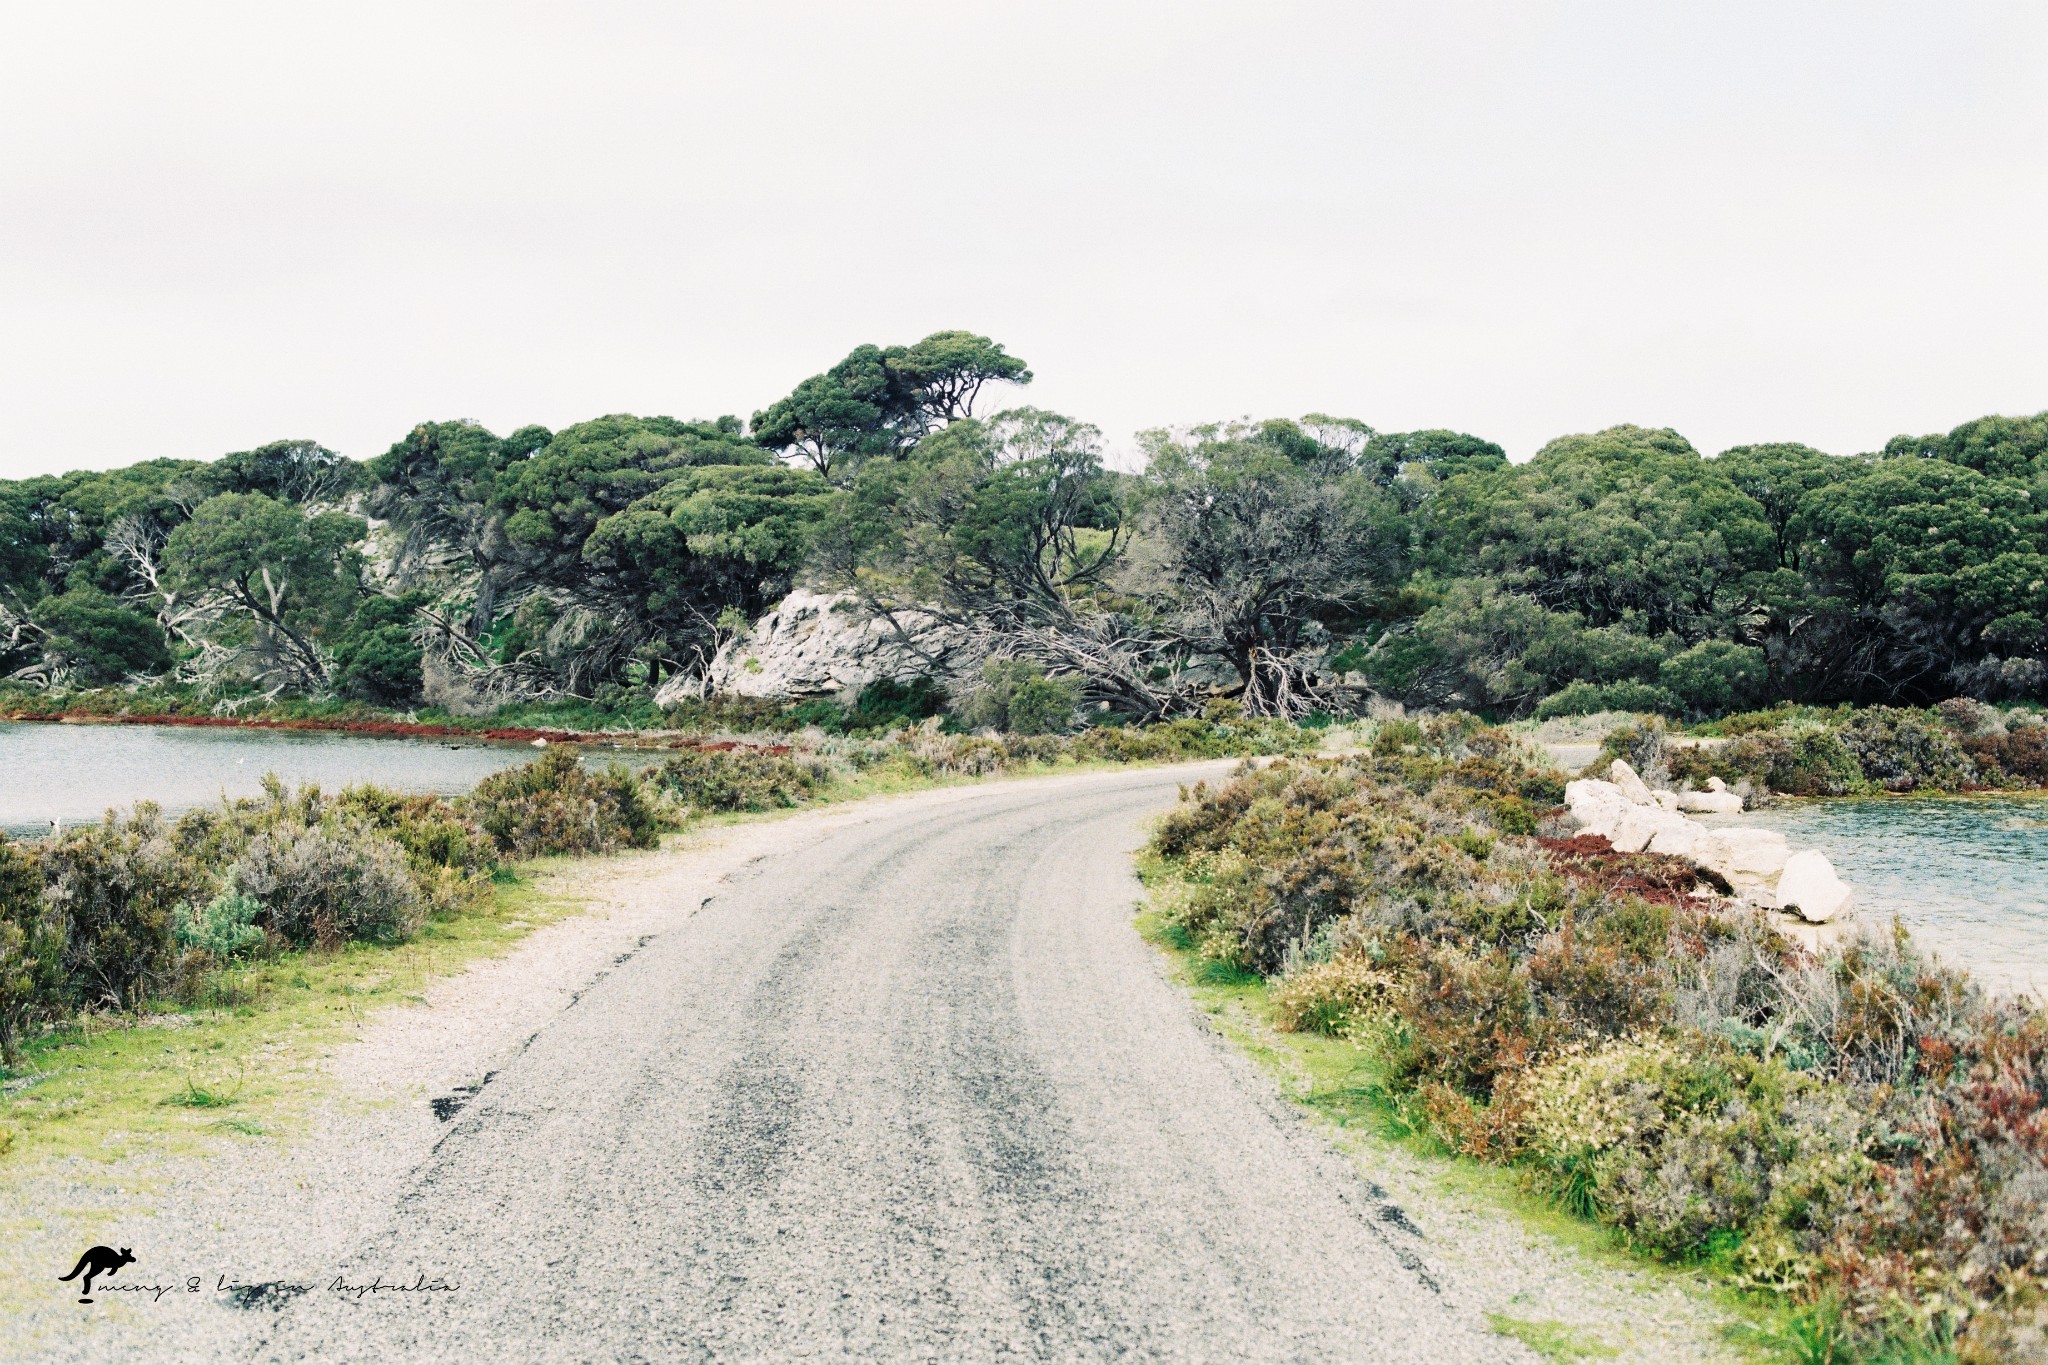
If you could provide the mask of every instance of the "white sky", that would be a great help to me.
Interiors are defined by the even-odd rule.
[[[904,342],[949,326],[992,334],[1039,372],[1028,399],[1100,423],[1118,444],[1145,425],[1325,409],[1391,429],[1451,425],[1499,440],[1521,457],[1554,435],[1628,421],[1678,427],[1704,449],[1778,438],[1849,452],[1986,413],[2048,409],[2048,7],[2037,3],[1275,3],[427,3],[7,3],[0,15],[0,477],[220,452],[302,435],[367,458],[424,418],[473,417],[500,431],[623,411],[745,416],[863,341]]]

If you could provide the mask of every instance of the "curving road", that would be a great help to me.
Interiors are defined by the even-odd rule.
[[[1529,1358],[1439,1296],[1414,1229],[1289,1112],[1266,1079],[1215,1037],[1134,932],[1131,854],[1188,771],[1156,770],[974,788],[841,826],[791,824],[788,842],[736,871],[697,912],[650,938],[559,1013],[464,1102],[339,1272],[352,1282],[443,1276],[456,1292],[307,1296],[280,1307],[243,1346],[260,1359],[995,1360],[1197,1359],[1461,1362]]]

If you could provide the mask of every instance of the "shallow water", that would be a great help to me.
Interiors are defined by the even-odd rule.
[[[364,781],[408,792],[455,794],[500,769],[532,760],[534,748],[504,743],[366,737],[326,733],[180,727],[0,723],[0,831],[15,834],[47,833],[54,818],[67,825],[97,820],[110,807],[126,808],[148,799],[173,814],[230,798],[257,795],[263,775],[273,772],[291,786],[313,783],[331,792]]]
[[[1970,796],[1785,801],[1757,813],[1708,822],[1748,824],[1783,831],[1794,848],[1819,848],[1856,891],[1858,912],[1881,925],[1895,916],[1942,958],[1966,966],[1993,987],[2048,998],[2048,796]]]

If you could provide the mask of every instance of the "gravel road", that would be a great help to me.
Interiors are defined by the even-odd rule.
[[[1267,1078],[1215,1037],[1135,933],[1131,853],[1189,771],[1132,771],[932,793],[864,814],[755,827],[750,858],[664,914],[467,1085],[404,1107],[417,1149],[384,1158],[391,1169],[300,1198],[289,1179],[222,1197],[193,1226],[263,1226],[290,1243],[296,1219],[344,1229],[330,1262],[295,1273],[313,1292],[250,1291],[176,1313],[123,1343],[123,1351],[268,1360],[1332,1360],[1450,1362],[1533,1359],[1438,1286],[1416,1228],[1289,1110]],[[323,1160],[318,1139],[285,1158],[308,1167]],[[346,1285],[454,1285],[352,1295]],[[242,1245],[233,1264],[257,1267],[261,1252]]]

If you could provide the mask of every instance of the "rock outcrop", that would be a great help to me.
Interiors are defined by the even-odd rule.
[[[1841,880],[1827,858],[1817,851],[1809,850],[1790,855],[1775,886],[1780,908],[1797,911],[1802,918],[1811,923],[1823,923],[1831,920],[1851,905],[1853,897],[1852,889]]]
[[[1722,778],[1708,777],[1705,790],[1691,790],[1675,794],[1679,810],[1696,813],[1729,814],[1739,813],[1744,805],[1742,796],[1728,790]]]
[[[1707,828],[1680,812],[1739,813],[1743,799],[1714,779],[1704,792],[1676,793],[1651,789],[1627,762],[1615,760],[1610,766],[1608,779],[1576,779],[1566,785],[1566,803],[1581,832],[1604,836],[1618,852],[1648,852],[1678,856],[1720,876],[1739,897],[1761,907],[1791,911],[1810,924],[1828,922],[1851,907],[1854,894],[1821,852],[1809,850],[1793,854],[1783,833],[1753,828]]]
[[[799,588],[754,624],[747,634],[725,645],[714,659],[704,679],[675,679],[657,693],[656,702],[665,706],[702,691],[789,700],[852,695],[878,679],[904,680],[928,675],[955,691],[972,682],[978,664],[966,632],[919,612],[897,612],[893,620],[868,615],[849,594],[820,594]]]
[[[1627,800],[1638,805],[1656,805],[1655,795],[1632,766],[1624,760],[1617,758],[1610,764],[1609,779]]]
[[[1789,843],[1781,832],[1759,829],[1737,828],[1704,831],[1698,861],[1723,876],[1740,896],[1771,908],[1777,908],[1776,885],[1790,855]]]

